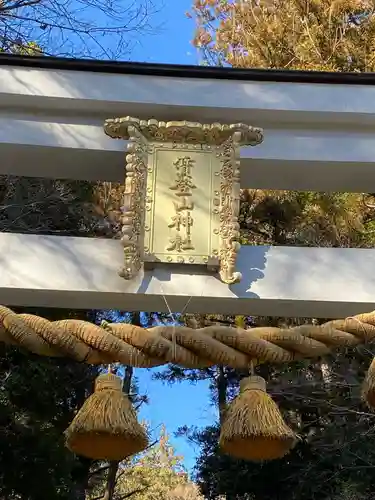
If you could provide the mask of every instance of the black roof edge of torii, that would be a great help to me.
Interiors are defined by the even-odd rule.
[[[44,56],[27,56],[7,54],[0,54],[0,66],[14,66],[30,68],[107,73],[112,74],[120,74],[187,78],[231,80],[244,81],[274,82],[324,84],[367,85],[375,85],[375,73],[354,73],[307,71],[267,69],[250,69],[219,67],[153,63],[109,61],[86,59],[75,59]]]

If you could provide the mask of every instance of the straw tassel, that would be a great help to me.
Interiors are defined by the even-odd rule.
[[[74,453],[96,460],[120,461],[127,457],[144,450],[148,445],[148,438],[145,429],[138,423],[136,414],[127,395],[122,392],[122,386],[123,382],[121,378],[111,373],[99,375],[95,382],[95,391],[84,403],[65,433],[67,447]]]
[[[375,358],[374,358],[367,372],[365,380],[363,384],[362,393],[362,398],[365,402],[371,409],[375,409]]]
[[[219,444],[223,451],[237,458],[255,461],[273,460],[282,457],[292,449],[297,440],[295,434],[285,423],[278,407],[266,391],[266,381],[260,376],[251,376],[242,380],[240,384],[240,393],[226,409],[221,429]]]

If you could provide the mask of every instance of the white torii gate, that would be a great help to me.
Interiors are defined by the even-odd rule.
[[[142,119],[181,120],[209,123],[244,123],[264,128],[264,141],[259,146],[241,148],[240,185],[247,188],[361,192],[375,192],[375,142],[373,138],[375,123],[375,80],[366,75],[349,76],[291,72],[190,68],[158,65],[69,61],[49,58],[0,57],[0,174],[124,182],[125,141],[116,141],[105,135],[103,125],[105,119],[131,115]],[[0,234],[1,265],[0,270],[0,303],[11,305],[46,306],[78,308],[166,311],[165,296],[172,311],[180,311],[187,305],[187,312],[322,317],[344,317],[375,308],[375,277],[371,272],[375,263],[375,250],[356,249],[250,246],[243,246],[238,254],[237,268],[242,274],[242,282],[228,285],[212,273],[186,265],[157,266],[152,270],[143,270],[133,279],[125,280],[117,274],[123,262],[123,248],[119,240],[12,234]]]

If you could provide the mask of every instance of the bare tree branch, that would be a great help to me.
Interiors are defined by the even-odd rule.
[[[141,43],[144,36],[158,31],[158,27],[153,26],[153,17],[162,7],[163,0],[1,0],[0,5],[0,52],[24,52],[30,42],[34,43],[44,55],[114,59],[128,55],[135,44]]]

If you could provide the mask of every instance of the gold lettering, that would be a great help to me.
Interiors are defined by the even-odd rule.
[[[170,238],[170,244],[167,248],[168,251],[174,251],[181,252],[185,250],[194,250],[191,237],[191,232],[194,221],[190,211],[194,209],[194,203],[188,198],[192,196],[192,190],[196,188],[193,181],[192,173],[192,169],[194,165],[194,161],[189,157],[183,157],[176,160],[173,164],[176,170],[176,177],[173,184],[169,189],[175,191],[175,195],[179,197],[178,201],[173,201],[175,209],[175,214],[167,226],[175,230],[174,236]]]
[[[176,191],[176,195],[184,197],[192,195],[192,189],[196,188],[193,182],[192,175],[192,168],[195,162],[189,157],[183,157],[178,159],[173,163],[176,169],[176,178],[174,184],[169,189]]]

